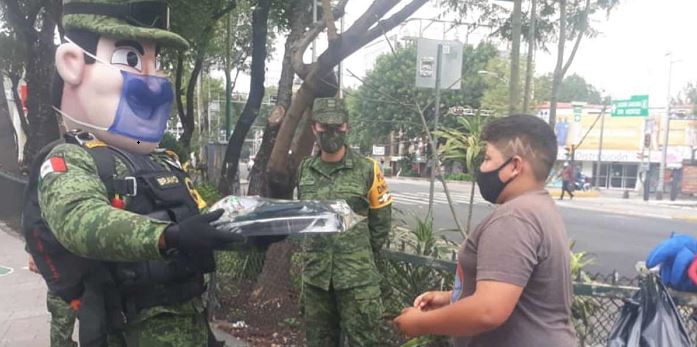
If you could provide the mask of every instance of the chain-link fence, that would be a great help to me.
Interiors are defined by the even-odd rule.
[[[219,305],[215,312],[216,318],[229,322],[226,329],[235,335],[246,339],[255,345],[265,345],[273,343],[284,345],[304,345],[300,279],[302,271],[301,251],[296,242],[287,241],[278,245],[264,257],[263,252],[244,252],[224,255],[227,259],[219,272],[218,289]],[[412,250],[400,242],[394,249],[385,251],[386,265],[383,269],[386,281],[382,285],[386,310],[383,331],[388,344],[398,346],[407,341],[391,327],[391,321],[403,308],[410,305],[415,297],[427,290],[452,288],[453,275],[456,262],[403,252]],[[605,346],[611,330],[626,300],[630,299],[637,291],[640,277],[631,278],[621,277],[615,274],[591,275],[584,276],[586,283],[574,282],[574,299],[572,314],[580,346]],[[697,295],[673,292],[674,299],[693,341],[697,341]],[[449,340],[441,337],[425,337],[418,340],[417,346],[449,346]],[[441,257],[450,258],[450,253],[440,253]],[[264,262],[273,262],[264,268]]]

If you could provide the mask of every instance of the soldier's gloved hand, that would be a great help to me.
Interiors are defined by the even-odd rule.
[[[693,283],[688,277],[688,268],[697,254],[697,238],[688,235],[680,234],[673,234],[671,238],[662,242],[652,250],[646,261],[646,267],[651,268],[661,264],[660,273],[661,280],[667,285],[677,290],[697,292],[697,285]]]
[[[179,223],[168,226],[164,231],[165,243],[167,249],[178,249],[185,252],[194,252],[222,248],[225,244],[232,243],[245,243],[246,237],[233,232],[220,231],[209,224],[218,219],[224,213],[223,209],[211,212],[190,217]]]

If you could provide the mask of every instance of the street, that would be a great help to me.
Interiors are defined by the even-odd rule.
[[[592,255],[593,263],[585,268],[587,272],[608,274],[615,270],[625,277],[633,277],[637,274],[634,268],[637,261],[644,260],[651,249],[672,232],[687,233],[697,237],[697,223],[685,220],[662,218],[659,213],[662,208],[651,208],[652,213],[645,212],[646,208],[633,208],[631,204],[623,205],[619,203],[609,204],[594,203],[594,198],[577,198],[571,201],[556,201],[565,222],[569,238],[577,243],[573,251],[586,251]],[[404,219],[409,222],[413,221],[412,215],[425,216],[428,210],[429,182],[425,180],[387,179],[390,189],[396,201],[395,207],[405,213]],[[434,206],[434,229],[443,230],[447,237],[459,243],[463,239],[458,232],[441,185],[437,182]],[[456,206],[456,212],[462,224],[466,223],[470,187],[470,183],[451,183],[449,187]],[[477,192],[475,196],[472,222],[472,229],[493,210],[493,206],[487,202]],[[692,209],[680,212],[685,215],[697,215],[697,210]]]

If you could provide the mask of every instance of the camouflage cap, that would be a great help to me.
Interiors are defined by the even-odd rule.
[[[319,123],[337,125],[348,122],[348,113],[343,99],[331,97],[329,98],[318,98],[314,100],[313,109],[312,120]]]
[[[128,39],[140,41],[151,41],[163,46],[173,47],[177,49],[186,49],[190,46],[184,38],[168,30],[169,22],[169,13],[166,1],[160,0],[145,1],[141,0],[63,0],[63,27],[67,30],[84,30],[117,39]]]

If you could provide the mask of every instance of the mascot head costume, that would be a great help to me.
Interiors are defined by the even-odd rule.
[[[166,1],[88,0],[64,0],[63,23],[66,41],[57,48],[55,57],[56,75],[53,84],[53,105],[62,117],[66,130],[79,129],[93,134],[100,140],[112,146],[136,153],[145,154],[152,152],[157,146],[165,131],[174,99],[173,87],[160,68],[158,61],[159,49],[166,46],[184,50],[189,46],[184,38],[169,31],[169,13]]]

